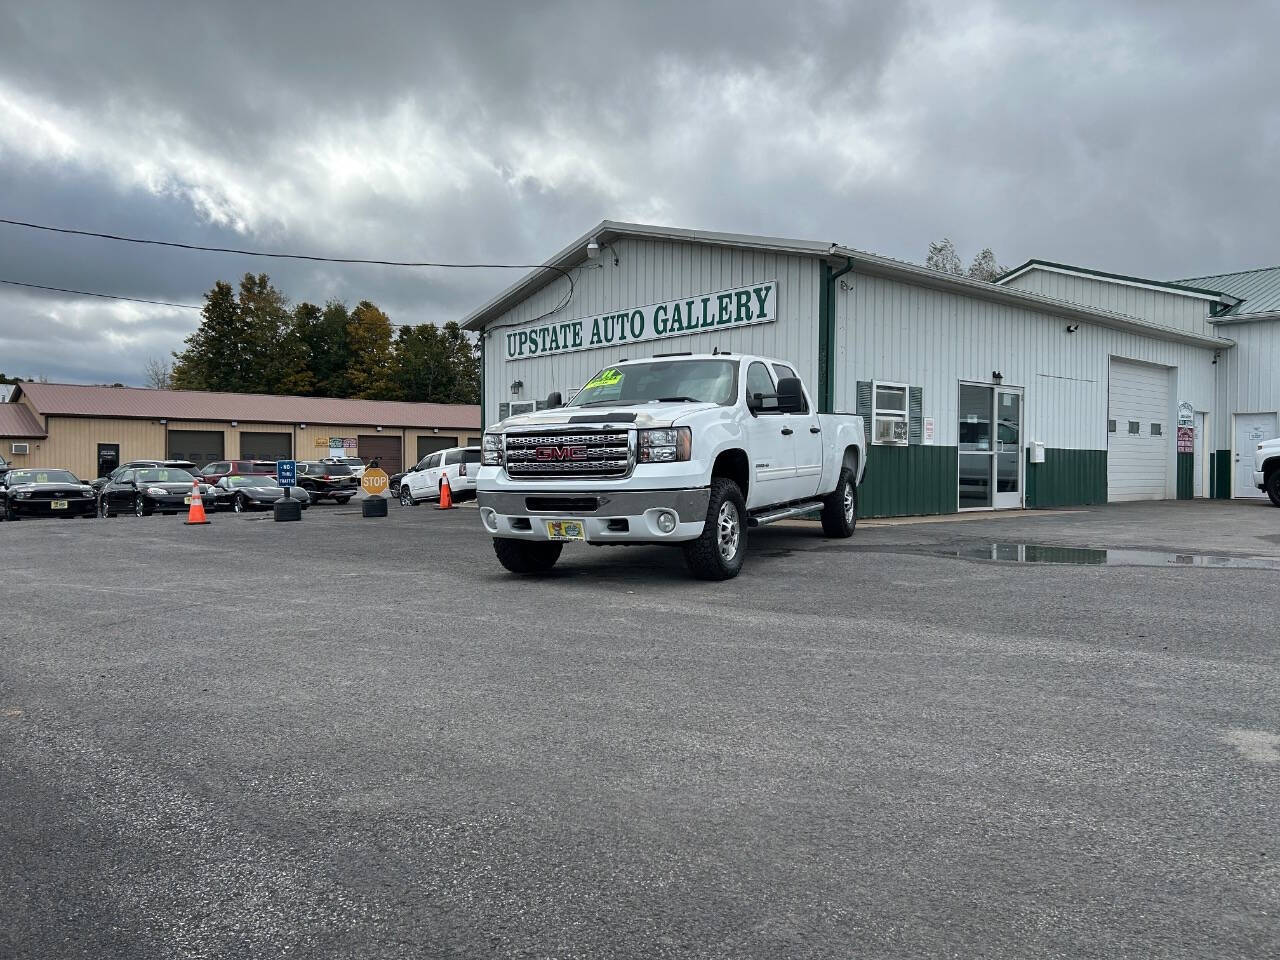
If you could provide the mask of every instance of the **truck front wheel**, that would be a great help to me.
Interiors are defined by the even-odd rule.
[[[543,573],[549,571],[557,561],[562,551],[563,543],[554,541],[542,542],[503,538],[494,538],[493,542],[495,553],[500,563],[509,571],[520,574]]]
[[[852,471],[846,468],[841,471],[836,489],[824,499],[821,520],[824,533],[827,537],[844,538],[852,537],[857,521],[857,490],[856,479]]]
[[[747,537],[745,501],[736,482],[717,476],[711,484],[706,522],[702,533],[697,539],[684,543],[683,550],[687,566],[692,574],[699,579],[717,581],[728,580],[738,575],[744,563]]]
[[[1274,506],[1280,507],[1280,468],[1272,470],[1265,478],[1265,489],[1268,496]]]

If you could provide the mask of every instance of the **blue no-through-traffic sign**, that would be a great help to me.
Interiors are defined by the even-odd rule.
[[[279,460],[276,462],[277,472],[277,480],[282,487],[289,487],[296,486],[296,460]]]

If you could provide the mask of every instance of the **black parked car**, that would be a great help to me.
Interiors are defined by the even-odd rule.
[[[109,482],[118,478],[128,470],[146,467],[161,467],[184,470],[195,475],[195,465],[192,461],[178,460],[143,460],[130,461],[116,468],[105,476],[96,478],[91,484],[97,493]]]
[[[92,488],[67,470],[43,468],[8,469],[0,481],[0,519],[15,520],[25,516],[92,516],[94,512],[94,497]]]
[[[176,514],[188,508],[196,478],[186,470],[163,467],[143,467],[126,470],[103,486],[98,497],[98,514],[104,518],[127,512],[141,517],[158,511],[167,514]]]
[[[313,502],[323,499],[332,499],[341,504],[347,503],[356,493],[359,487],[358,481],[351,467],[343,463],[312,461],[301,461],[297,463],[296,479],[297,485],[307,490]]]
[[[213,487],[212,495],[205,505],[210,509],[232,509],[236,512],[244,512],[255,509],[265,509],[284,497],[285,492],[274,477],[257,475],[247,476],[232,475],[221,478]],[[290,496],[300,501],[302,510],[310,505],[310,496],[305,489],[295,486],[290,489]]]

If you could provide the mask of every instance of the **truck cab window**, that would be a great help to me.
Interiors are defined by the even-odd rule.
[[[776,387],[767,367],[762,362],[753,362],[749,367],[746,378],[746,389],[749,401],[754,401],[755,395],[760,394],[764,395],[763,406],[758,409],[758,414],[777,413]]]

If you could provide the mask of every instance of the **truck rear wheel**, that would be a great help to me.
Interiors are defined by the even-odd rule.
[[[745,501],[737,484],[723,477],[712,478],[706,521],[703,532],[698,538],[683,544],[684,557],[690,572],[699,579],[717,581],[730,579],[738,575],[744,563],[747,537]]]
[[[1274,470],[1266,476],[1265,483],[1265,489],[1271,502],[1275,506],[1280,507],[1280,468]]]
[[[556,563],[562,551],[563,546],[561,542],[549,541],[543,542],[504,538],[493,538],[494,552],[500,563],[509,571],[520,574],[543,573],[549,571]]]
[[[827,537],[844,538],[852,537],[857,521],[857,490],[856,479],[852,471],[845,467],[841,472],[836,489],[823,501],[821,520],[824,533]]]

